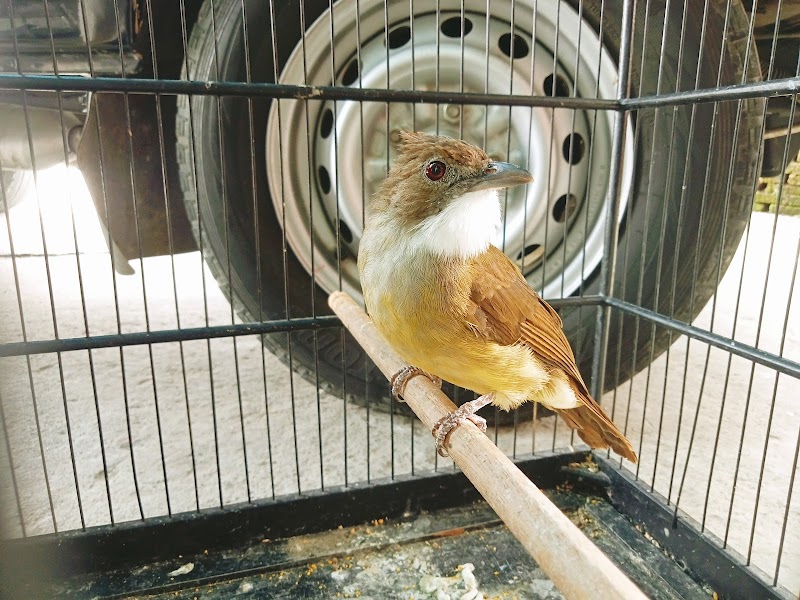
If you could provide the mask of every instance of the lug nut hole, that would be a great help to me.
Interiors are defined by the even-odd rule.
[[[333,112],[328,107],[323,113],[321,118],[320,129],[320,134],[323,139],[328,138],[332,131],[333,123]]]
[[[583,137],[577,133],[572,133],[565,138],[562,147],[562,152],[565,160],[571,165],[577,165],[582,159],[585,152],[585,143]]]
[[[348,244],[352,243],[353,239],[353,235],[352,232],[348,226],[344,221],[340,219],[338,223],[339,223],[339,232],[341,240]]]
[[[577,207],[577,197],[573,194],[565,194],[558,198],[553,207],[552,212],[553,218],[559,223],[565,223],[574,213]]]
[[[440,29],[443,34],[448,37],[453,38],[463,37],[469,34],[473,27],[472,22],[466,18],[462,19],[461,17],[451,17],[442,22]]]
[[[545,95],[557,97],[570,97],[570,88],[569,84],[565,78],[559,74],[550,74],[543,80],[543,87]]]
[[[539,250],[540,246],[539,244],[528,244],[517,256],[517,261],[521,260],[525,257],[529,256]]]
[[[323,165],[318,168],[318,178],[320,187],[324,194],[328,194],[331,189],[331,182],[329,174],[327,170]]]
[[[499,38],[498,45],[501,51],[507,56],[516,59],[526,57],[529,53],[529,47],[526,41],[520,36],[516,34],[506,33]]]
[[[409,26],[400,26],[390,31],[388,35],[388,47],[391,49],[397,49],[403,46],[409,42],[411,38],[411,30]]]
[[[360,70],[359,65],[357,59],[353,59],[348,65],[344,71],[341,77],[341,81],[342,85],[347,86],[351,85],[358,79]]]

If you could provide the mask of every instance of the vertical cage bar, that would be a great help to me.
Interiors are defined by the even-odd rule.
[[[711,347],[708,346],[704,361],[704,373],[697,396],[697,403],[690,433],[683,470],[675,501],[675,514],[677,519],[677,513],[693,453],[698,421],[703,403],[708,365],[710,363]],[[739,276],[739,290],[734,311],[733,325],[730,337],[735,339],[738,324],[745,270],[750,244],[751,225],[748,221],[741,244],[743,248],[742,264]],[[727,394],[723,394],[719,413],[718,424],[709,472],[706,499],[709,495],[713,474]],[[778,1],[768,70],[765,79],[772,79],[775,54],[777,45],[778,21],[781,12],[782,0]],[[681,398],[682,404],[686,393],[686,381],[689,369],[689,354],[692,338],[687,336],[685,350],[686,356],[684,364]],[[690,314],[694,314],[694,288],[697,278],[699,256],[696,252],[693,267],[692,301],[690,305]],[[767,112],[767,103],[764,99],[761,109],[759,139],[763,138]],[[752,35],[756,5],[752,7],[748,36]],[[730,375],[732,357],[729,356],[725,379],[725,391]],[[713,302],[711,326],[712,331],[716,312],[716,296]],[[732,173],[736,148],[732,151],[728,174]],[[751,192],[754,200],[759,179],[755,177]],[[737,104],[737,126],[741,117],[742,103]],[[760,144],[757,163],[760,164],[763,156],[763,144]],[[692,127],[696,112],[696,105],[692,105]],[[705,209],[707,196],[704,189],[702,208]],[[670,492],[675,470],[674,464],[670,482]],[[705,224],[701,213],[700,232]],[[742,83],[746,80],[747,75],[746,68],[743,74]],[[705,525],[705,516],[706,506],[703,517],[703,528]],[[675,452],[675,461],[678,448],[676,443]],[[751,50],[748,43],[747,54]],[[728,193],[731,185],[727,185]],[[673,278],[673,291],[675,286]]]
[[[763,487],[765,470],[771,435],[780,378],[781,373],[775,373],[775,380],[773,388],[763,446],[756,493],[753,510],[753,515],[747,551],[747,564],[750,564],[752,557],[760,501]],[[800,238],[798,238],[791,278],[789,286],[789,292],[782,330],[780,349],[780,354],[783,355],[790,317],[790,313],[800,257]],[[780,191],[777,198],[780,205]],[[752,371],[751,373],[751,386],[752,384]],[[777,578],[777,568],[775,574]]]
[[[88,349],[87,354],[98,433],[109,517],[112,525],[115,521],[114,510],[111,493],[105,437],[103,429],[97,385],[93,352]],[[72,231],[83,322],[86,337],[90,336],[90,331],[85,297],[83,275],[80,257],[80,251],[73,207],[71,198],[69,198],[70,210],[70,223]],[[57,91],[56,96],[58,107],[65,169],[69,167],[68,148],[68,143],[65,130],[64,115],[64,110],[61,91]],[[55,76],[60,76],[52,30],[49,3],[45,0],[44,4],[45,18],[49,34],[49,43],[52,56],[52,63]]]
[[[614,117],[612,140],[612,156],[607,205],[604,228],[604,256],[601,263],[600,296],[613,296],[619,231],[617,226],[621,197],[621,176],[623,154],[622,149],[626,127],[626,112],[617,112]],[[591,393],[596,398],[600,397],[604,388],[604,376],[608,346],[610,319],[610,307],[606,306],[597,307],[595,339],[592,367]],[[622,16],[620,46],[619,80],[617,87],[617,101],[627,97],[630,61],[634,0],[624,0]]]

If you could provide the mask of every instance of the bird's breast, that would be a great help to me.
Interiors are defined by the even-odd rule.
[[[407,243],[394,245],[391,251],[380,253],[366,253],[361,263],[361,281],[367,307],[376,326],[385,338],[405,360],[419,359],[421,354],[438,354],[446,344],[463,334],[465,327],[464,315],[469,297],[469,291],[459,265],[452,261],[443,261],[419,251]]]
[[[459,386],[479,393],[498,392],[499,404],[504,408],[512,408],[528,398],[545,384],[550,376],[529,349],[521,345],[504,346],[477,336],[469,326],[468,309],[471,287],[466,269],[462,270],[458,265],[416,256],[409,258],[400,251],[391,257],[373,262],[371,257],[362,263],[362,284],[368,309],[377,329],[404,361]],[[372,268],[377,263],[385,268]]]

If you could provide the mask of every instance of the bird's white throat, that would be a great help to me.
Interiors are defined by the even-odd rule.
[[[497,189],[487,189],[468,193],[450,202],[448,206],[438,214],[428,217],[413,229],[414,243],[436,255],[458,258],[472,258],[487,250],[501,225],[501,212]]]

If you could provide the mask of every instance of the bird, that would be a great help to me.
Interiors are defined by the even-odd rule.
[[[609,448],[632,462],[638,461],[634,448],[593,399],[581,375],[557,312],[530,287],[518,267],[491,242],[502,223],[498,189],[529,183],[534,179],[527,170],[506,162],[492,160],[483,149],[464,141],[422,132],[400,131],[397,155],[387,175],[371,199],[358,251],[358,268],[366,308],[377,330],[408,365],[392,377],[392,394],[399,400],[409,379],[423,374],[440,386],[442,379],[480,395],[437,422],[432,431],[439,454],[445,457],[449,432],[470,420],[485,432],[487,423],[475,412],[489,403],[507,411],[534,400],[556,412],[592,448]]]

